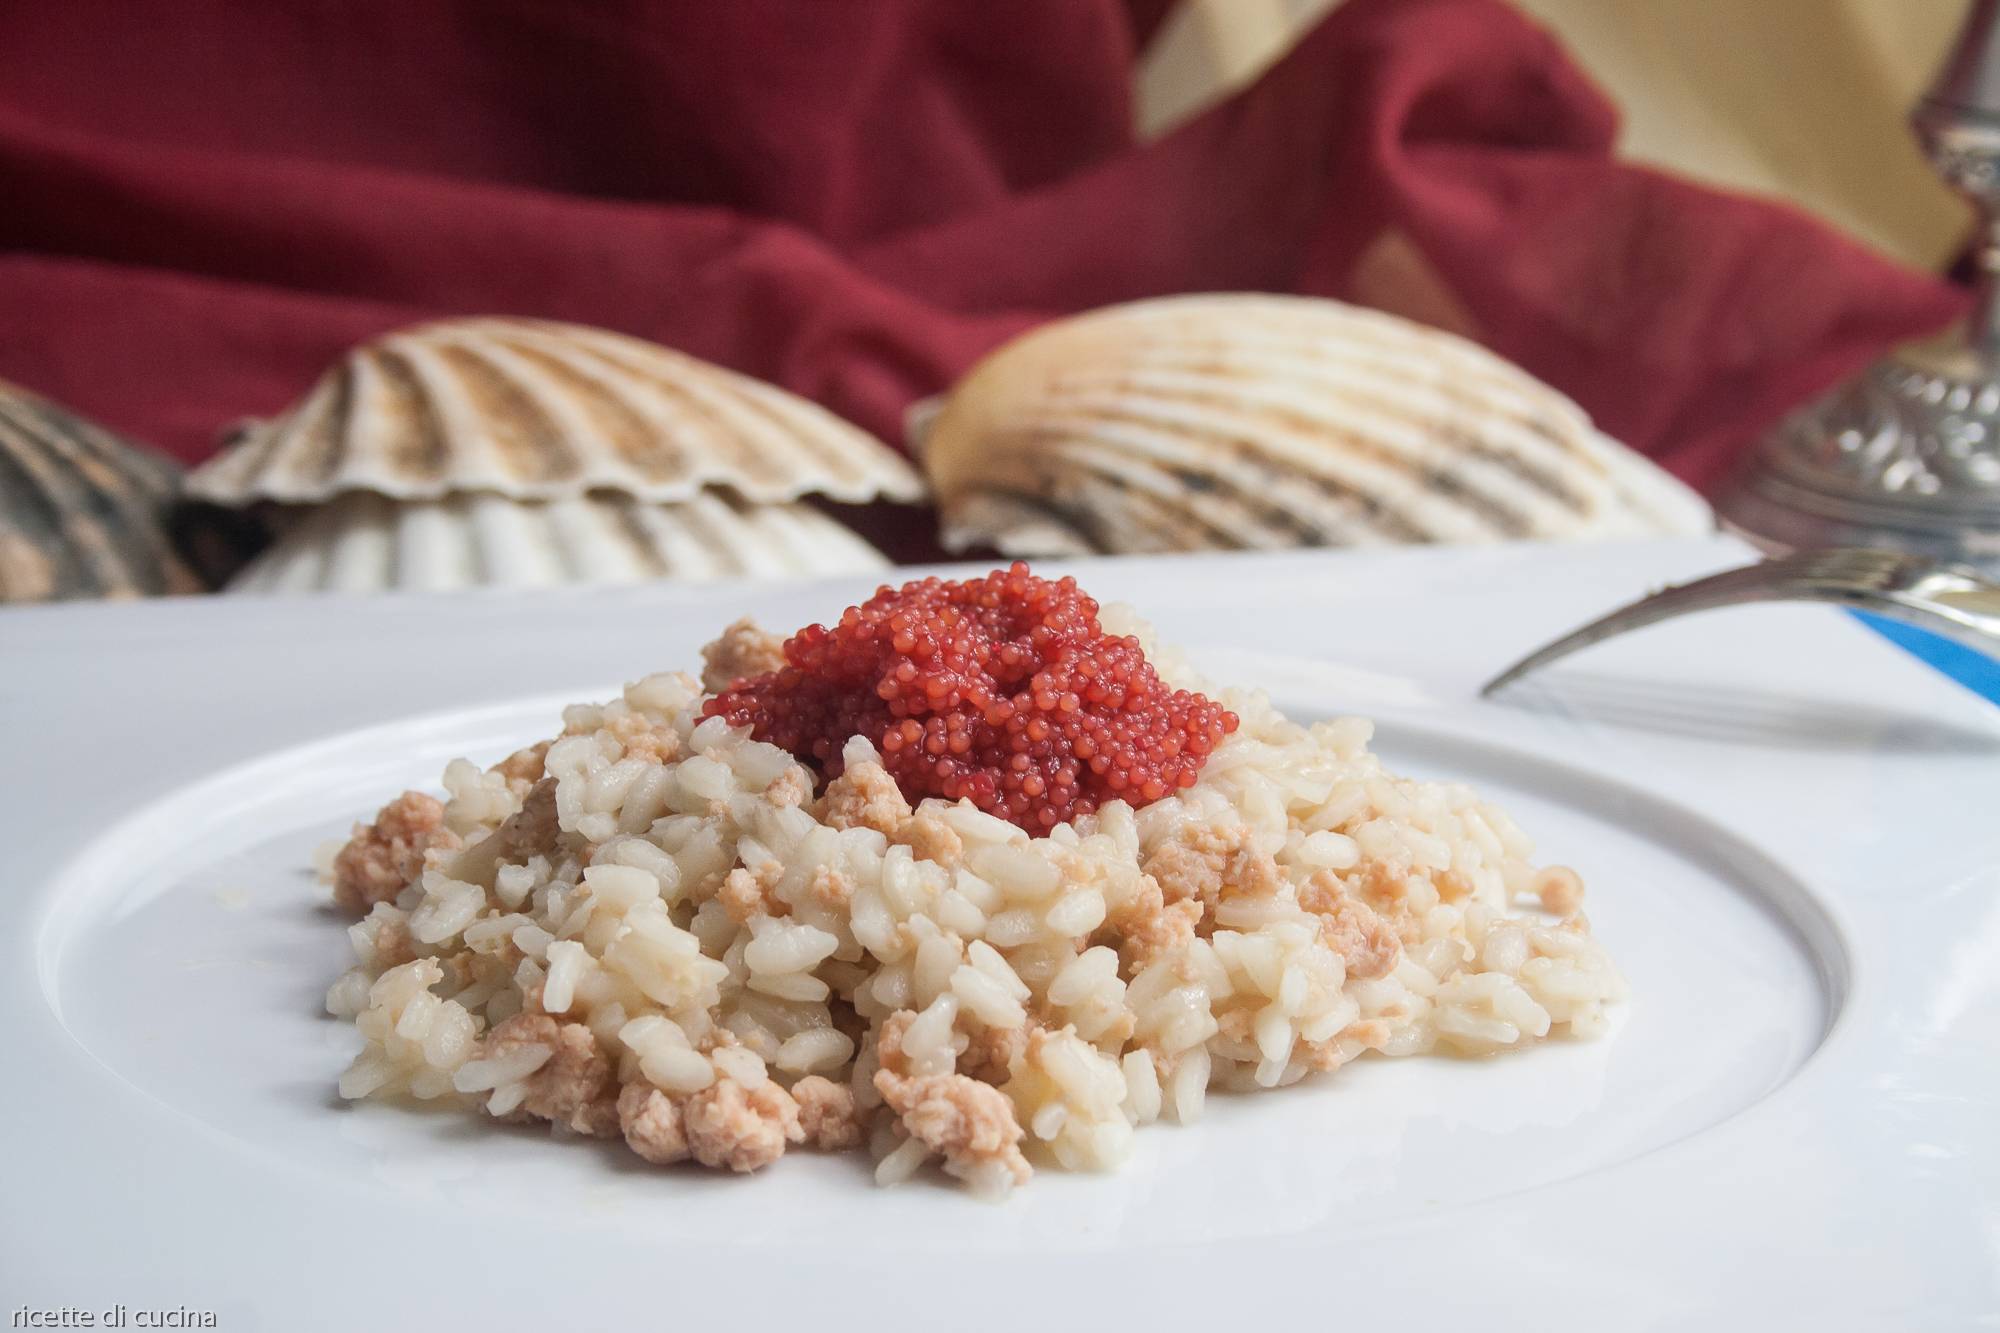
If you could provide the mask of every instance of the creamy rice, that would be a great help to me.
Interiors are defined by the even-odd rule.
[[[361,828],[342,865],[364,865],[382,890],[340,884],[346,900],[380,898],[350,931],[358,963],[328,991],[328,1011],[354,1022],[366,1044],[339,1082],[343,1097],[413,1097],[625,1140],[646,1159],[754,1170],[796,1145],[872,1151],[883,1184],[936,1164],[983,1193],[1004,1193],[1039,1164],[1103,1170],[1120,1164],[1140,1126],[1199,1117],[1208,1089],[1279,1089],[1363,1055],[1494,1054],[1554,1035],[1598,1036],[1625,986],[1583,920],[1575,872],[1532,864],[1527,836],[1462,786],[1400,779],[1369,753],[1370,723],[1355,719],[1296,726],[1255,693],[1217,694],[1242,720],[1189,788],[1136,811],[1116,800],[1039,839],[966,803],[906,803],[864,739],[848,742],[846,772],[820,789],[791,755],[702,714],[703,685],[685,674],[648,676],[607,704],[570,707],[554,742],[485,771],[462,759],[446,770],[443,806],[406,796],[391,840]],[[1187,674],[1153,654],[1170,680]]]

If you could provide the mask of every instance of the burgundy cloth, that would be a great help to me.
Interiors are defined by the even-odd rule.
[[[501,312],[583,321],[646,336],[792,387],[895,441],[907,402],[940,389],[1000,340],[1056,314],[1163,292],[1256,289],[1379,298],[1403,272],[1492,347],[1578,398],[1606,429],[1702,483],[1777,414],[1899,339],[1944,325],[1961,307],[1955,289],[1877,257],[1799,214],[1612,162],[1615,113],[1545,33],[1495,0],[1349,0],[1251,89],[1159,141],[1135,141],[1128,98],[1137,36],[1165,7],[1147,0],[730,0],[292,0],[66,0],[0,6],[0,373],[190,460],[205,457],[228,422],[281,409],[352,342],[423,317]]]

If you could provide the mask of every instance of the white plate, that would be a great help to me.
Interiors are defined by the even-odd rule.
[[[1470,779],[1589,881],[1592,922],[1633,985],[1612,1037],[1485,1061],[1364,1061],[1318,1083],[1268,1096],[1217,1099],[1200,1127],[1144,1130],[1136,1159],[1117,1176],[1045,1173],[997,1207],[930,1184],[878,1192],[860,1161],[795,1155],[749,1180],[649,1168],[620,1150],[438,1113],[338,1105],[331,1088],[356,1039],[317,1008],[347,946],[304,866],[316,843],[461,752],[485,759],[551,730],[559,703],[610,693],[623,678],[690,661],[699,642],[744,610],[781,627],[835,614],[867,584],[668,586],[591,594],[63,608],[0,615],[0,710],[11,761],[0,825],[17,913],[0,976],[0,1309],[192,1308],[226,1328],[335,1329],[469,1318],[491,1328],[810,1323],[817,1329],[1175,1324],[1256,1318],[1456,1326],[1971,1326],[2000,1310],[2000,1146],[2000,714],[1834,611],[1782,607],[1715,613],[1604,646],[1488,705],[1470,697],[1477,680],[1529,645],[1659,581],[1742,561],[1743,547],[1712,543],[1107,562],[1075,568],[1099,597],[1132,601],[1217,678],[1264,685],[1294,715],[1372,714],[1392,764]]]

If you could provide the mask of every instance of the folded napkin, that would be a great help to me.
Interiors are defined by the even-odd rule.
[[[656,0],[373,0],[275,5],[259,0],[188,0],[150,18],[122,0],[0,6],[0,373],[191,461],[207,455],[228,422],[282,408],[349,344],[397,325],[439,315],[502,312],[576,320],[639,334],[786,385],[897,441],[907,403],[943,387],[998,341],[1054,315],[1136,297],[1187,290],[1266,289],[1361,299],[1467,332],[1576,397],[1609,430],[1698,484],[1711,482],[1770,419],[1896,341],[1944,325],[1962,306],[1954,288],[1881,259],[1800,214],[1613,162],[1616,113],[1544,32],[1496,0],[1349,0],[1252,88],[1158,141],[1135,140],[1129,98],[1135,42],[1161,6],[1089,0],[660,3]]]

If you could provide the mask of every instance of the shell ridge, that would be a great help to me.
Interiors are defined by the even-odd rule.
[[[239,486],[268,460],[282,444],[286,432],[298,417],[326,394],[327,386],[322,383],[314,386],[304,401],[273,420],[245,424],[238,437],[218,454],[190,472],[186,481],[186,489],[191,495],[226,504]]]
[[[132,517],[146,516],[157,501],[171,497],[172,486],[157,487],[154,477],[98,450],[79,427],[60,420],[48,411],[28,407],[26,422],[16,413],[0,413],[14,433],[14,451],[47,482],[47,494],[60,511],[82,501],[107,516],[113,512]],[[139,457],[135,450],[122,451],[133,458]]]
[[[71,557],[70,574],[87,580],[103,597],[124,597],[166,591],[168,568],[179,563],[152,519],[150,506],[132,504],[129,495],[115,488],[118,472],[93,478],[80,459],[64,424],[39,411],[34,414],[43,430],[22,429],[17,419],[9,422],[18,432],[6,451],[21,473],[27,495],[40,515],[44,542]],[[60,563],[51,570],[57,580],[51,587],[63,586]]]
[[[798,447],[791,435],[742,388],[747,381],[717,366],[715,377],[686,374],[675,380],[634,367],[647,381],[670,394],[681,409],[693,412],[709,429],[712,447],[734,448],[733,464],[744,480],[733,483],[749,498],[771,501],[794,499],[799,489],[786,479],[800,474],[799,465],[823,461]],[[852,490],[843,465],[842,472],[827,472],[820,485],[828,494],[851,499]],[[731,474],[711,466],[701,478],[712,484],[729,480]]]
[[[432,377],[432,393],[441,393],[458,417],[449,433],[439,433],[433,475],[444,493],[465,487],[451,485],[452,442],[460,437],[477,439],[490,486],[511,479],[530,488],[547,490],[588,483],[577,453],[564,439],[559,423],[551,418],[548,407],[523,391],[489,347],[476,354],[451,343],[435,340],[426,349],[426,373]]]
[[[637,517],[638,506],[628,501],[618,503],[615,507],[618,529],[630,553],[631,563],[639,579],[653,579],[666,576],[669,572],[655,547],[647,538],[647,530]]]
[[[356,360],[354,402],[348,418],[349,454],[355,462],[357,489],[376,491],[399,498],[433,498],[437,493],[436,471],[451,452],[447,437],[455,427],[463,432],[468,408],[462,396],[438,369],[424,346],[409,339],[386,342],[373,355]],[[368,384],[366,377],[372,377],[377,397],[398,407],[379,409],[404,424],[400,441],[393,435],[372,446],[365,442],[371,419],[362,393]],[[466,483],[475,486],[498,472],[490,460],[491,446],[483,431],[468,432],[460,448],[469,454],[464,463]],[[320,480],[330,483],[337,474],[330,473]],[[307,493],[292,498],[309,499]]]
[[[325,392],[310,394],[288,429],[297,432],[299,438],[324,437],[324,460],[320,481],[331,479],[344,461],[355,458],[360,447],[355,434],[356,401],[369,378],[380,375],[365,364],[330,381]],[[277,435],[273,431],[267,451],[275,446]]]
[[[825,493],[838,499],[857,500],[870,494],[869,476],[856,459],[841,457],[820,429],[831,422],[846,430],[859,430],[811,401],[788,394],[750,378],[738,376],[747,409],[761,417],[769,434],[784,443],[793,453],[844,474],[845,480],[838,486],[829,486]],[[885,448],[886,457],[880,460],[882,492],[892,498],[914,498],[921,493],[920,482],[913,493],[901,484],[904,472],[914,483],[915,473]]]
[[[720,370],[668,349],[658,349],[667,355],[642,359],[614,344],[605,357],[663,402],[653,415],[662,422],[692,421],[700,433],[703,449],[684,451],[694,461],[687,479],[689,488],[683,499],[692,500],[702,486],[728,482],[739,486],[755,498],[774,500],[790,498],[795,488],[786,483],[787,471],[781,460],[745,447],[742,430],[731,431],[731,408],[739,406],[720,393],[703,370]],[[762,443],[769,443],[761,430],[752,430]]]
[[[1125,537],[1155,546],[1163,535],[1137,526],[1162,522],[1169,511],[1189,523],[1175,545],[1589,537],[1687,530],[1712,518],[1706,506],[1650,463],[1602,436],[1579,405],[1476,343],[1388,314],[1310,297],[1239,293],[1167,296],[1089,312],[1033,329],[981,359],[924,420],[924,456],[954,545],[986,542],[1010,549],[1010,525],[1029,528],[1019,545],[1102,540],[1115,551]],[[1063,522],[1086,499],[1117,511],[1110,520]]]
[[[399,501],[370,492],[351,492],[310,511],[228,589],[233,592],[365,591],[389,583],[398,588],[444,589],[476,584],[537,586],[568,581],[617,582],[658,576],[693,578],[874,572],[889,568],[885,558],[855,533],[805,503],[763,505],[712,489],[687,502],[661,504],[602,494],[522,503],[492,492],[459,493],[439,501]],[[379,553],[367,560],[345,556],[349,544]]]
[[[584,441],[610,443],[592,420],[578,411],[571,397],[555,391],[552,379],[502,338],[485,339],[483,345],[445,332],[433,339],[441,356],[453,365],[462,384],[484,381],[485,402],[499,401],[502,411],[480,411],[481,420],[506,422],[505,432],[487,432],[497,448],[509,457],[508,473],[519,476],[531,466],[548,482],[576,480],[588,485],[587,465],[578,445]]]
[[[715,502],[711,493],[703,492],[686,503],[686,519],[696,534],[696,544],[708,558],[708,568],[723,576],[747,573],[743,566],[740,553],[729,532],[718,525],[711,507]]]
[[[664,511],[648,506],[635,511],[636,517],[658,550],[667,575],[676,577],[699,576],[701,565],[700,553],[684,528],[669,522]]]
[[[1227,400],[1321,402],[1330,412],[1349,405],[1420,427],[1438,427],[1472,417],[1549,466],[1580,465],[1600,473],[1603,469],[1586,444],[1592,429],[1581,413],[1551,415],[1541,406],[1525,400],[1502,407],[1476,399],[1466,385],[1438,375],[1398,369],[1394,395],[1384,391],[1380,377],[1354,373],[1367,367],[1355,359],[1312,377],[1310,394],[1267,372],[1275,367],[1168,363],[1150,367],[1123,367],[1115,374],[1068,374],[1051,389],[1073,394],[1113,387],[1196,393]]]
[[[1315,545],[1352,536],[1356,527],[1373,522],[1393,527],[1401,520],[1395,515],[1381,513],[1368,496],[1330,486],[1317,497],[1292,495],[1296,482],[1253,467],[1260,474],[1239,480],[1217,474],[1201,476],[1201,484],[1192,487],[1184,470],[1122,455],[1125,451],[1109,450],[1110,458],[1085,462],[1101,476],[1118,475],[1130,491],[1146,495],[1163,514],[1183,510],[1210,514],[1218,530],[1230,531],[1238,543],[1251,548],[1275,546],[1263,533],[1274,528]],[[1242,516],[1227,524],[1221,522],[1224,515]],[[1292,500],[1296,508],[1279,503],[1281,496]]]
[[[1393,410],[1359,415],[1276,389],[1250,402],[1188,382],[1171,401],[1203,407],[1212,430],[1256,446],[1309,472],[1334,467],[1345,449],[1387,469],[1441,476],[1452,462],[1466,464],[1493,490],[1475,490],[1461,478],[1454,488],[1468,504],[1474,504],[1500,531],[1529,531],[1566,518],[1587,522],[1603,505],[1603,498],[1582,495],[1551,471],[1518,454],[1493,448],[1482,436],[1467,432],[1453,421],[1425,422]],[[1097,409],[1126,417],[1169,422],[1142,397],[1121,399],[1113,408]]]
[[[1257,429],[1269,420],[1232,420],[1226,405],[1182,420],[1164,416],[1130,404],[1096,414],[1095,422],[1117,426],[1116,436],[1125,438],[1129,430],[1175,434],[1187,441],[1193,467],[1204,466],[1201,440],[1220,445],[1227,458],[1255,463],[1273,475],[1331,479],[1349,492],[1374,496],[1387,511],[1400,511],[1419,541],[1442,535],[1475,540],[1527,526],[1526,517],[1487,492],[1471,492],[1461,500],[1477,499],[1477,503],[1451,504],[1445,497],[1426,493],[1417,482],[1438,469],[1440,449],[1409,453],[1397,450],[1395,440],[1343,426],[1338,449],[1324,446],[1333,442],[1295,422],[1283,430]],[[1399,503],[1390,501],[1389,491],[1406,491]],[[1216,449],[1210,448],[1206,465],[1214,470]]]
[[[125,484],[121,489],[142,492],[154,502],[174,499],[180,490],[180,469],[166,458],[120,440],[106,430],[82,418],[71,416],[62,421],[51,404],[32,408],[22,407],[31,412],[43,436],[64,441]],[[0,410],[8,406],[5,398],[0,396]]]
[[[0,496],[8,501],[7,524],[0,532],[0,595],[9,601],[40,601],[89,573],[62,536],[60,504],[32,470],[30,439],[4,412],[0,410]]]
[[[560,579],[587,582],[604,573],[604,563],[607,558],[616,559],[615,545],[602,541],[600,534],[592,532],[576,521],[575,507],[578,503],[565,496],[542,502],[541,510],[549,536],[548,546]]]
[[[495,494],[482,492],[457,497],[465,521],[466,579],[483,583],[494,581],[529,586],[542,586],[565,579],[569,572],[560,549],[540,552],[530,517],[531,510]]]
[[[741,411],[753,437],[780,454],[776,460],[758,458],[756,467],[772,485],[760,485],[749,466],[743,468],[746,483],[720,473],[703,478],[712,482],[731,482],[750,499],[770,501],[795,499],[803,491],[783,479],[798,475],[798,463],[816,465],[822,476],[816,488],[835,498],[859,502],[880,495],[894,499],[917,499],[923,492],[922,482],[901,458],[875,438],[813,402],[750,376],[664,348],[592,330],[593,340],[610,360],[685,403],[691,397],[719,433],[734,411]]]
[[[364,520],[354,532],[352,538],[332,548],[329,562],[331,578],[340,586],[363,585],[370,579],[381,579],[390,566],[393,558],[393,535],[385,506],[378,497],[370,496],[371,503],[366,508]]]
[[[1272,371],[1318,373],[1328,368],[1372,371],[1379,377],[1453,382],[1500,399],[1502,406],[1514,411],[1558,411],[1578,426],[1588,425],[1588,416],[1572,400],[1474,344],[1444,345],[1441,331],[1423,330],[1424,336],[1356,342],[1335,336],[1323,328],[1283,331],[1259,326],[1253,329],[1133,345],[1125,361],[1167,365],[1220,360],[1231,368],[1247,368],[1262,376]]]
[[[1125,487],[1121,477],[1092,469],[1084,473],[1079,493],[1069,501],[1072,513],[1098,533],[1100,542],[1148,551],[1173,552],[1200,548],[1188,539],[1191,533],[1201,533],[1235,546],[1235,530],[1216,525],[1207,515],[1192,514],[1160,504],[1157,497]],[[1118,503],[1108,504],[1094,492],[1108,490],[1118,497]]]
[[[758,502],[785,502],[817,490],[851,501],[918,498],[925,488],[905,460],[864,431],[794,394],[683,353],[619,334],[549,321],[508,318],[444,320],[390,333],[353,349],[286,412],[249,430],[235,446],[199,470],[192,489],[221,503],[246,504],[263,498],[308,503],[367,489],[410,501],[485,489],[522,501],[611,490],[654,502],[689,500],[705,486],[729,484]],[[344,424],[325,420],[338,386],[347,383],[353,405]],[[338,451],[329,444],[336,429],[345,443]]]
[[[657,490],[646,498],[682,501],[708,482],[707,467],[700,456],[719,441],[713,423],[691,412],[680,395],[649,372],[658,368],[643,364],[634,367],[608,357],[593,344],[571,345],[568,340],[549,337],[534,340],[539,350],[589,382],[650,433],[643,462],[635,463],[657,487],[672,487],[672,491]]]
[[[1109,520],[1139,504],[1158,515],[1164,510],[1170,517],[1159,525],[1171,544],[1167,549],[1181,549],[1179,530],[1191,526],[1235,545],[1256,535],[1245,506],[1237,503],[1234,488],[1191,498],[1161,483],[1156,473],[1115,460],[1096,462],[1084,457],[1077,466],[1078,484],[1070,501],[1085,510],[1103,510]],[[1109,491],[1113,499],[1102,498],[1100,493]]]
[[[748,524],[780,553],[785,565],[810,564],[812,553],[810,540],[806,536],[807,528],[802,519],[803,510],[789,506],[766,506],[753,509],[733,505],[737,510],[739,518]]]
[[[944,548],[957,554],[989,540],[1005,556],[1077,557],[1104,553],[1088,534],[1051,496],[1004,487],[968,494],[941,512],[940,537]]]
[[[1475,526],[1469,529],[1455,513],[1440,524],[1435,505],[1424,505],[1422,495],[1410,487],[1414,471],[1385,460],[1355,455],[1331,454],[1318,460],[1320,468],[1294,473],[1291,479],[1315,485],[1322,490],[1350,497],[1368,520],[1409,541],[1431,540],[1441,530],[1482,534],[1485,529]],[[1196,449],[1157,422],[1145,419],[1108,422],[1114,429],[1100,432],[1103,438],[1148,458],[1173,458],[1185,466],[1215,471],[1213,454]],[[1238,435],[1231,438],[1231,454],[1270,475],[1284,473],[1284,454],[1274,457],[1255,440]],[[1399,482],[1408,494],[1396,499]],[[1405,507],[1408,501],[1416,502],[1416,508]]]
[[[546,382],[580,392],[551,394],[551,400],[565,400],[565,409],[587,423],[588,437],[602,442],[609,454],[653,483],[684,483],[695,469],[673,423],[663,420],[657,408],[649,412],[631,399],[630,386],[605,371],[599,359],[584,355],[585,349],[568,346],[559,338],[536,337],[531,330],[508,345],[511,354],[535,366]],[[615,486],[618,478],[600,465],[595,479],[600,485]],[[616,428],[601,418],[618,417]]]

